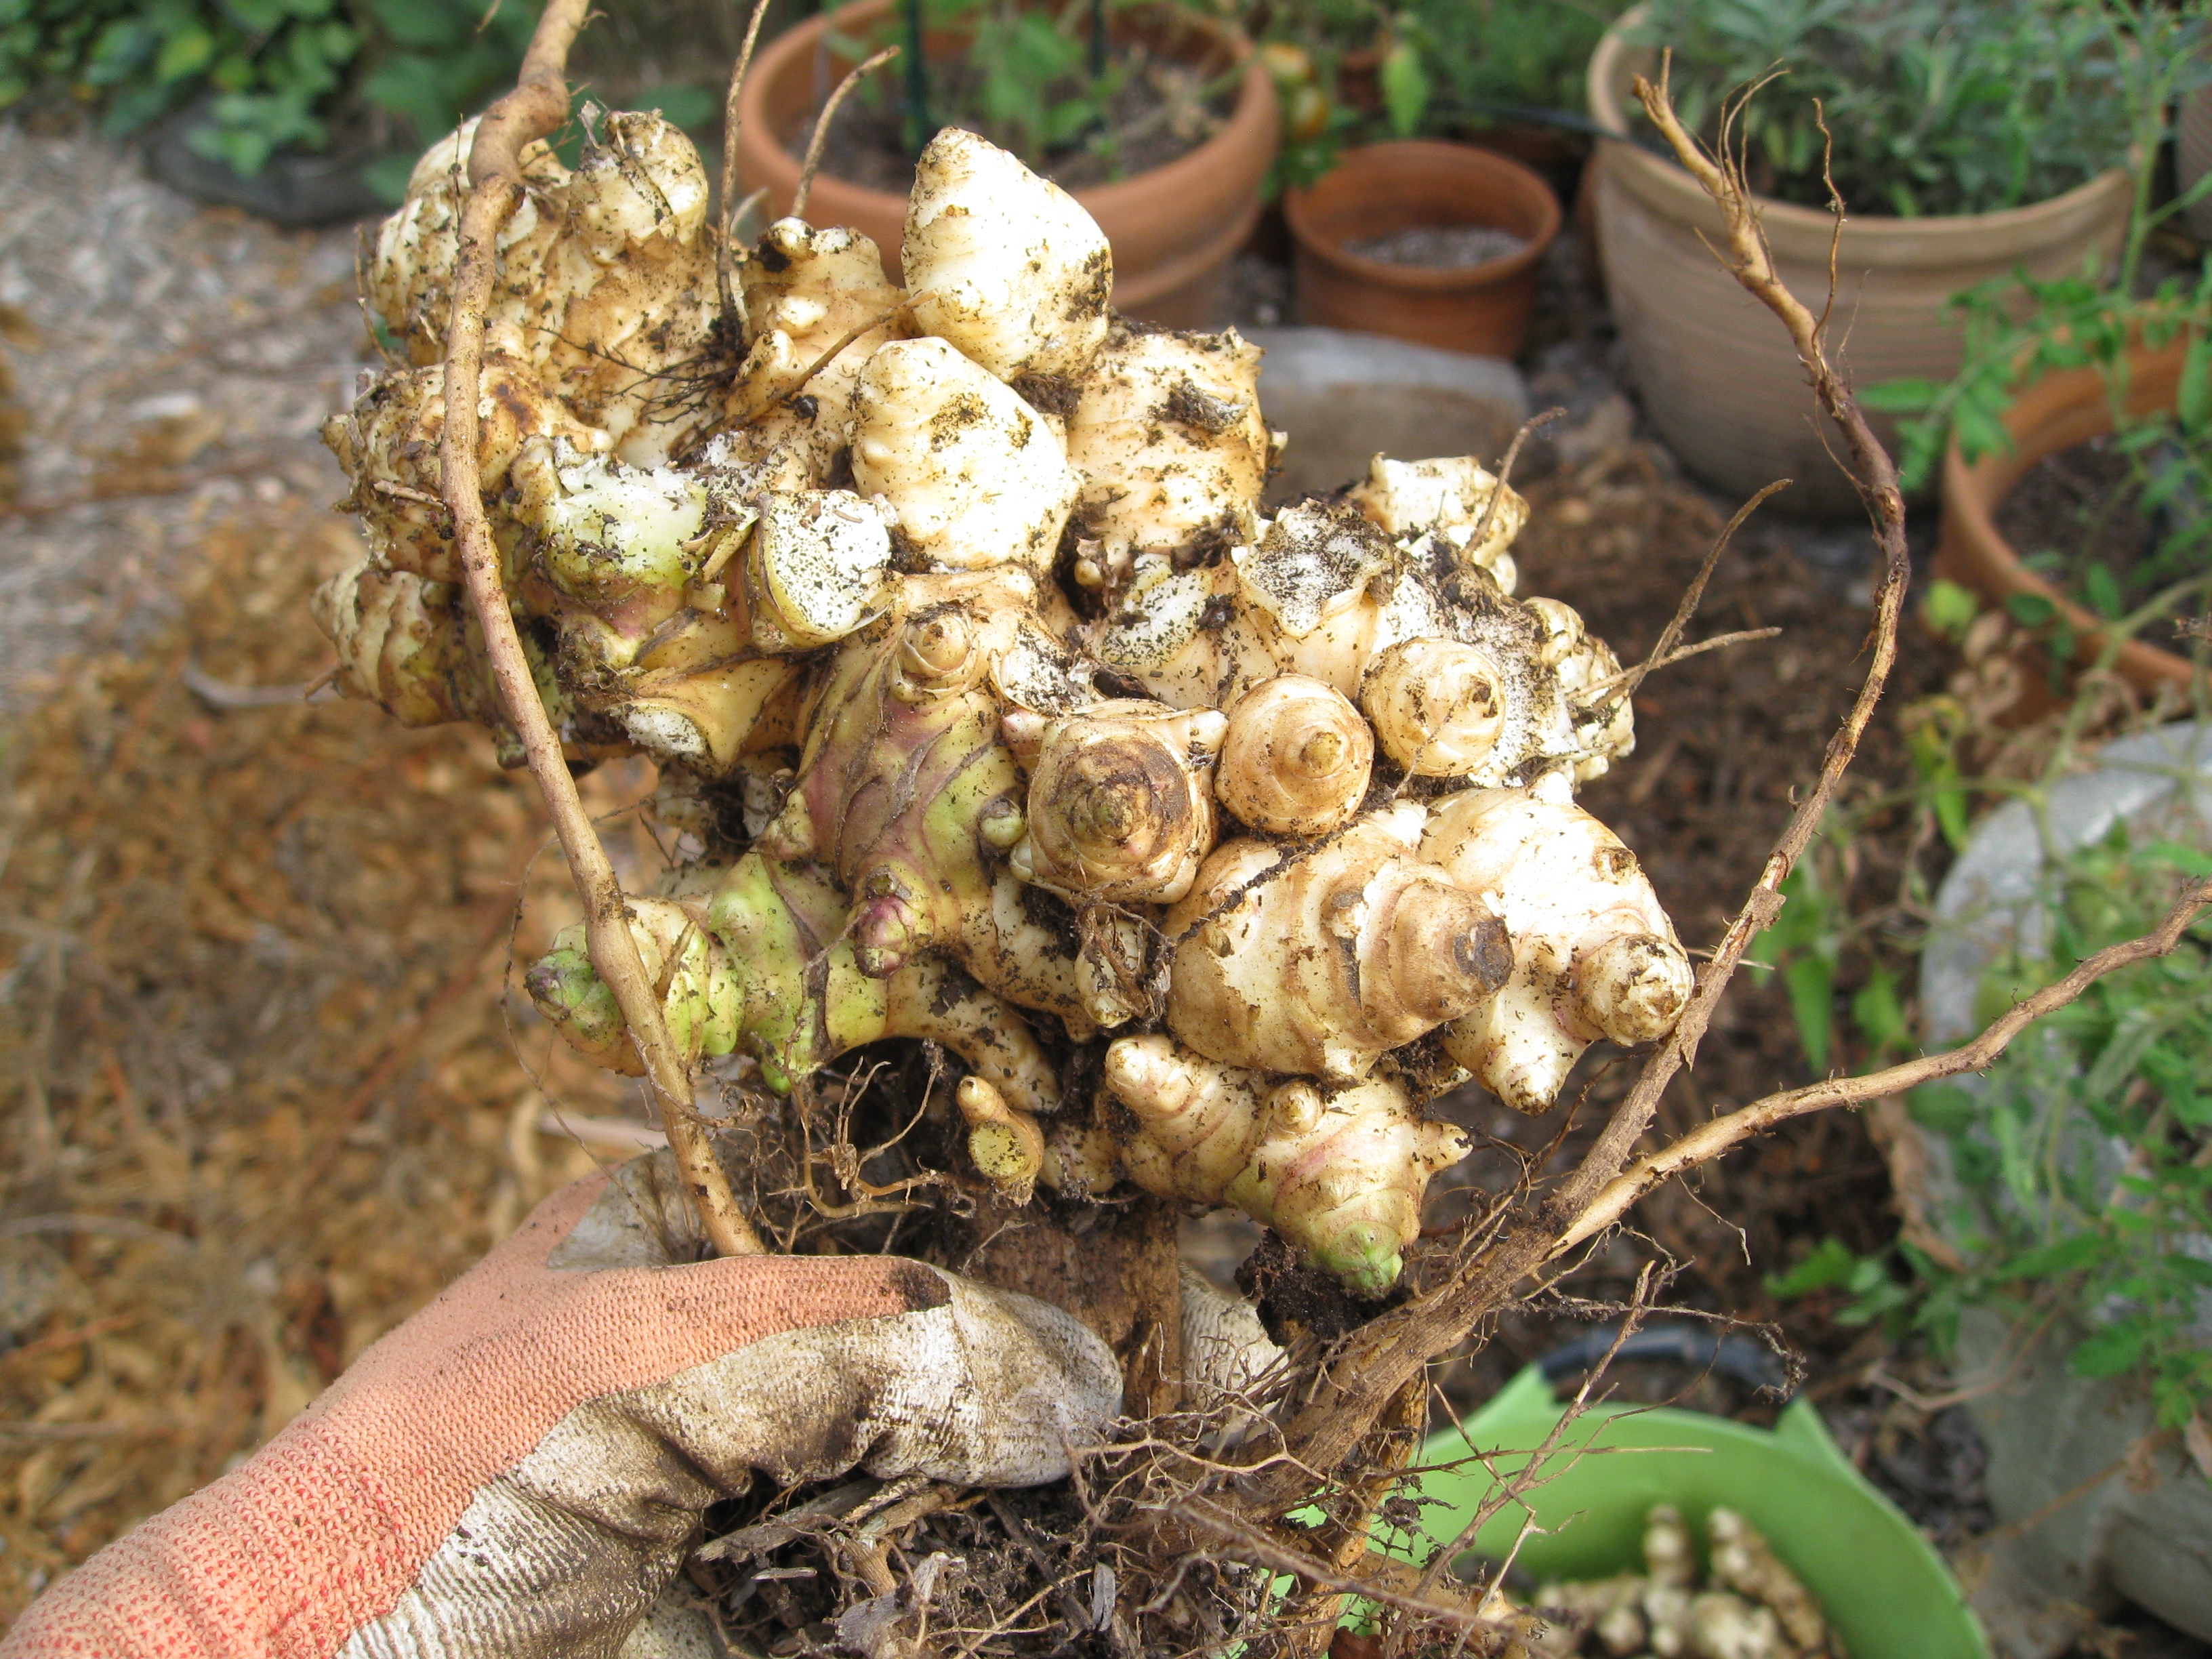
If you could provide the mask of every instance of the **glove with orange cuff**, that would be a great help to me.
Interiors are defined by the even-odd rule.
[[[37,1601],[0,1646],[0,1659],[328,1659],[328,1656],[525,1659],[622,1654],[691,1547],[708,1505],[746,1490],[757,1474],[786,1485],[860,1469],[885,1480],[914,1474],[962,1486],[1030,1486],[1065,1475],[1071,1448],[1099,1443],[1120,1404],[1121,1374],[1107,1346],[1061,1310],[915,1262],[885,1257],[753,1257],[700,1261],[697,1235],[665,1153],[563,1189],[436,1300],[376,1343],[319,1400],[248,1462],[105,1549]]]

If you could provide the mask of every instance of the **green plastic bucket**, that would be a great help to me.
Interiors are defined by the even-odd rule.
[[[1534,1579],[1589,1579],[1643,1568],[1641,1539],[1648,1510],[1663,1502],[1678,1507],[1704,1547],[1705,1516],[1717,1506],[1743,1513],[1817,1597],[1853,1659],[1988,1659],[1989,1648],[1954,1576],[1909,1519],[1851,1468],[1808,1401],[1790,1404],[1771,1431],[1682,1409],[1594,1406],[1569,1430],[1525,1502],[1542,1532],[1530,1532],[1515,1559]],[[1427,1441],[1421,1462],[1432,1467],[1468,1458],[1470,1441],[1504,1472],[1521,1469],[1564,1413],[1540,1366],[1530,1365],[1465,1425],[1467,1438],[1450,1430]],[[1424,1510],[1423,1528],[1434,1537],[1450,1539],[1492,1488],[1491,1476],[1471,1462],[1462,1470],[1421,1476],[1422,1495],[1445,1502]],[[1495,1559],[1511,1550],[1527,1511],[1510,1504],[1477,1534],[1472,1547]],[[1418,1562],[1425,1556],[1395,1534],[1377,1534],[1377,1547]]]

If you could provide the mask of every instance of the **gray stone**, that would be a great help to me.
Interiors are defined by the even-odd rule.
[[[1305,495],[1331,492],[1365,476],[1371,457],[1379,453],[1404,459],[1474,454],[1493,465],[1530,410],[1524,379],[1510,362],[1435,349],[1388,337],[1314,326],[1249,330],[1248,337],[1265,349],[1260,382],[1261,403],[1269,426],[1291,434],[1283,470],[1268,485],[1266,500],[1272,506]]]

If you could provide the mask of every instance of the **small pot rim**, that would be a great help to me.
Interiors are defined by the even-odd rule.
[[[1996,508],[2040,461],[2071,445],[2111,430],[2103,377],[2094,367],[2054,370],[2017,392],[2003,419],[2014,448],[1968,463],[1954,434],[1946,446],[1942,478],[1942,543],[1953,548],[1968,575],[1984,579],[2000,589],[1999,599],[2017,592],[2050,600],[2077,636],[2076,661],[2093,660],[2106,641],[2105,621],[2064,595],[2056,586],[2027,566],[1995,522]],[[2191,659],[2135,637],[2124,641],[2112,667],[2139,684],[2166,679],[2187,684],[2196,672]],[[2128,354],[2134,386],[2178,380],[2189,338],[2185,335],[2159,348],[2130,347]],[[2077,405],[2093,405],[2100,413],[2092,429],[2068,441],[2039,444],[2014,429],[2014,418],[2026,412],[2039,425],[2051,423]],[[2145,401],[2164,404],[2171,399],[2160,396]]]
[[[1475,144],[1438,140],[1400,140],[1346,149],[1330,171],[1333,174],[1366,162],[1387,163],[1394,156],[1425,155],[1498,179],[1509,179],[1539,206],[1540,228],[1516,252],[1474,265],[1447,269],[1398,264],[1350,253],[1340,240],[1322,236],[1310,221],[1310,203],[1322,181],[1284,192],[1285,217],[1299,249],[1352,278],[1374,285],[1423,293],[1452,293],[1486,288],[1517,277],[1540,262],[1560,232],[1564,217],[1558,198],[1541,175],[1513,158]]]
[[[1210,175],[1223,156],[1261,128],[1268,129],[1266,147],[1273,154],[1277,110],[1273,82],[1246,36],[1228,24],[1163,4],[1158,8],[1193,30],[1209,34],[1245,67],[1231,110],[1220,130],[1193,149],[1158,167],[1068,192],[1095,217],[1112,216],[1114,210],[1166,185],[1171,191],[1182,176]],[[766,125],[769,90],[785,59],[817,47],[831,29],[891,9],[893,0],[842,0],[842,3],[805,18],[763,47],[740,93],[739,112],[745,127],[740,143],[751,150],[753,133],[761,134],[763,159],[777,158],[795,178],[801,162]],[[823,185],[878,204],[879,212],[895,210],[902,219],[908,199],[904,194],[867,186],[826,172],[817,175],[816,191],[821,196]]]

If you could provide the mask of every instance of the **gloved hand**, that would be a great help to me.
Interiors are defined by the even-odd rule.
[[[444,1294],[368,1349],[332,1387],[246,1464],[113,1543],[46,1593],[0,1644],[4,1659],[383,1656],[518,1659],[615,1653],[678,1570],[708,1504],[745,1490],[756,1472],[787,1485],[860,1468],[885,1480],[914,1474],[958,1485],[1022,1486],[1061,1477],[1070,1447],[1097,1443],[1121,1401],[1121,1375],[1106,1345],[1061,1310],[915,1262],[882,1257],[757,1257],[697,1262],[697,1234],[665,1152],[562,1190]]]

